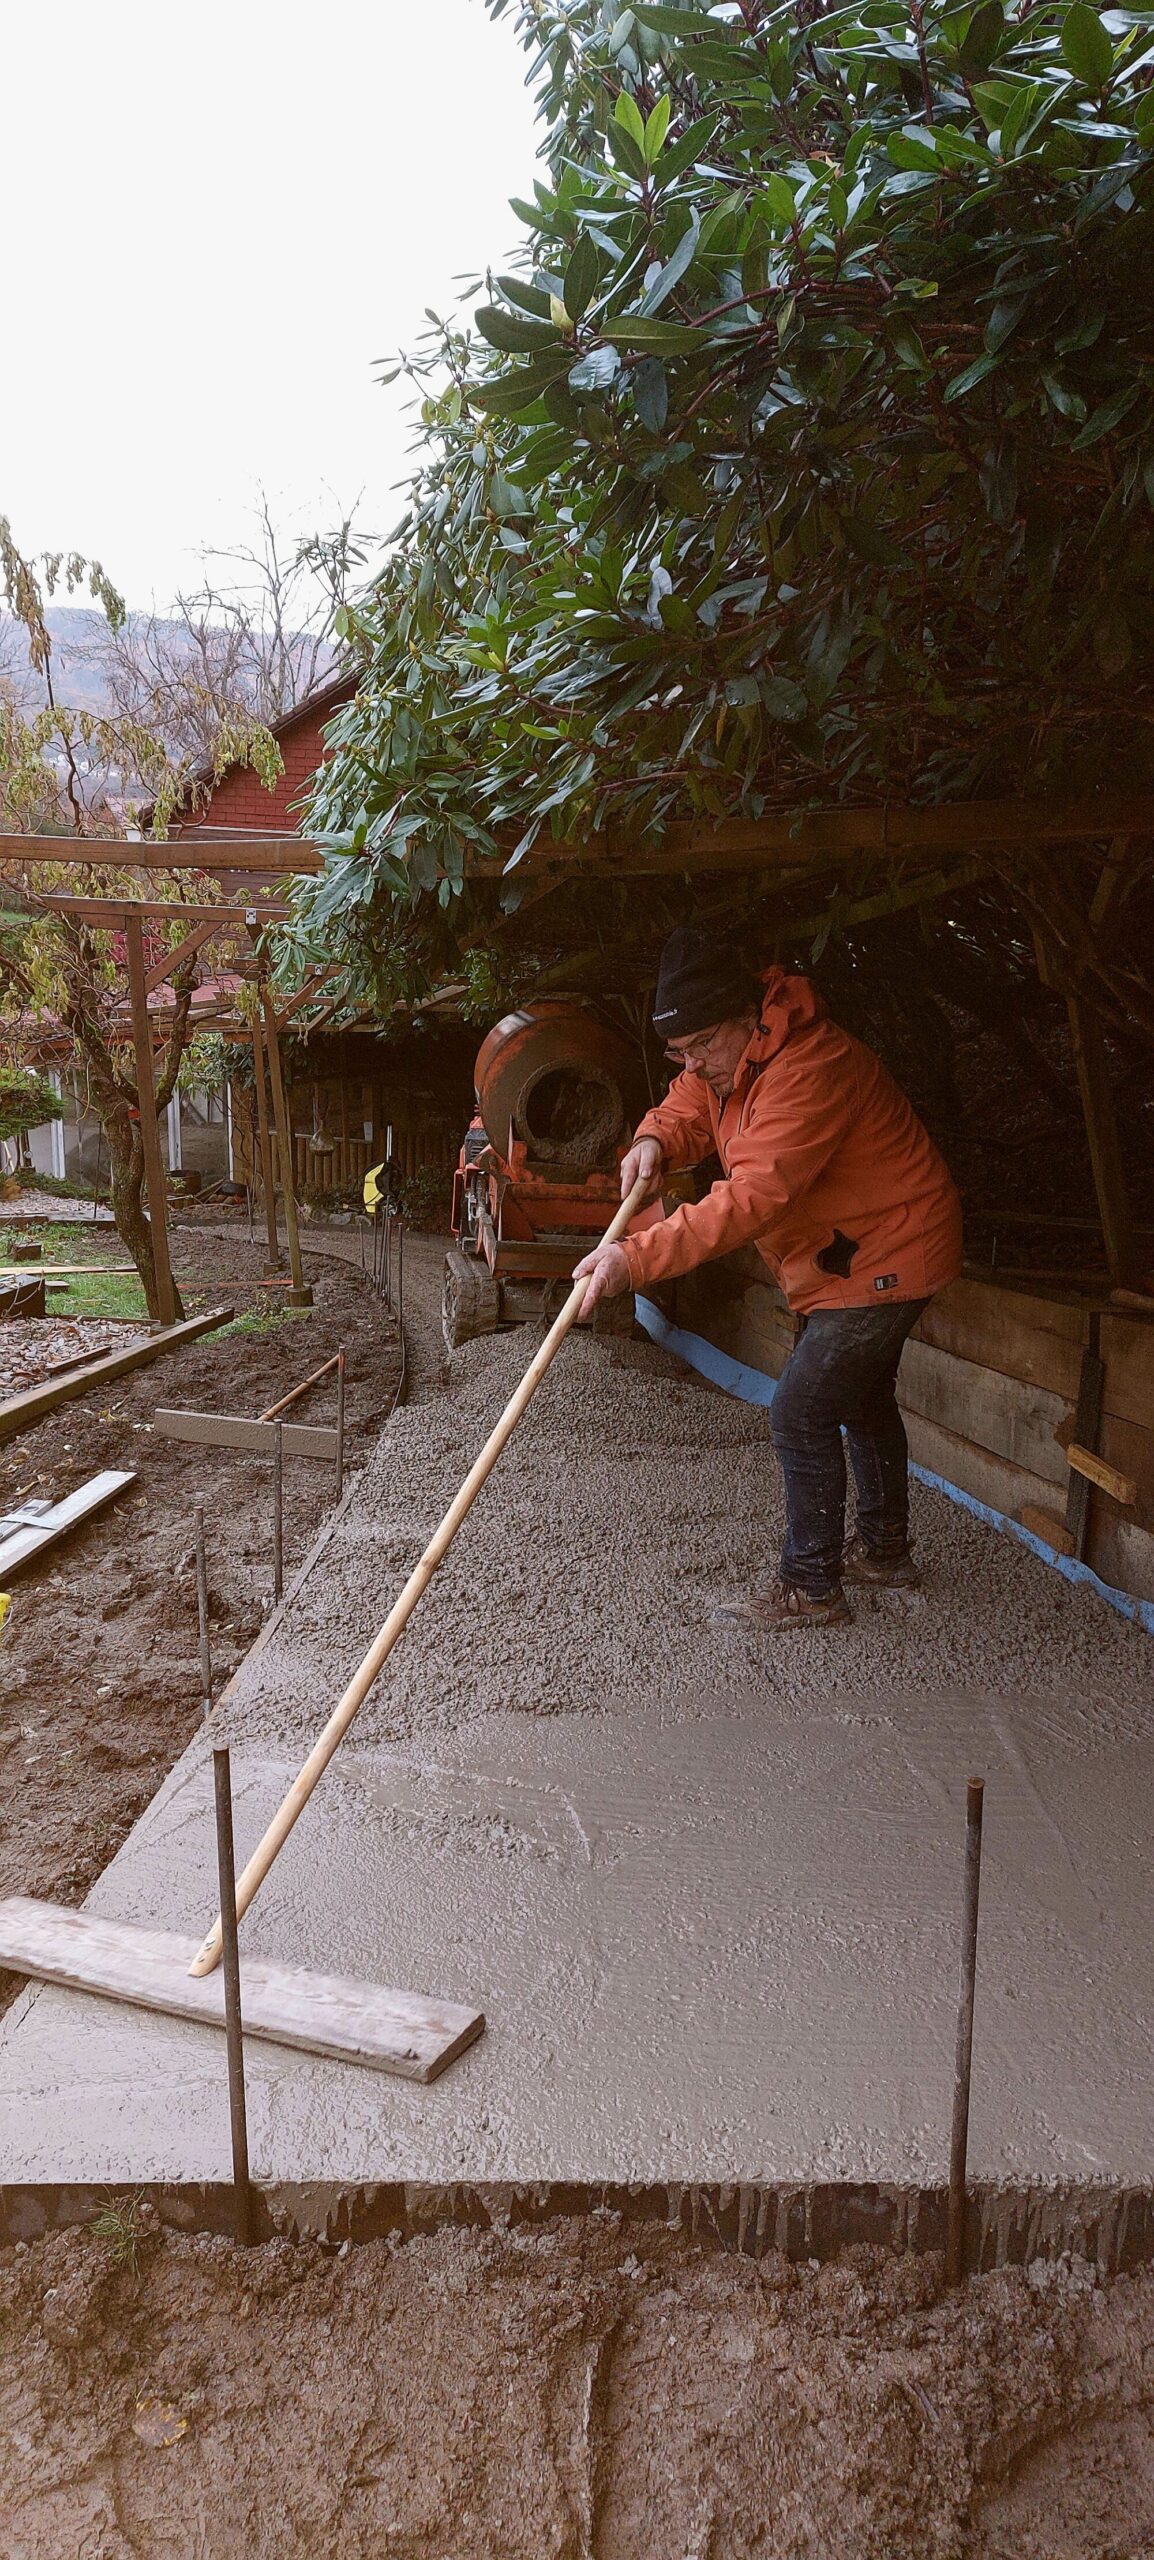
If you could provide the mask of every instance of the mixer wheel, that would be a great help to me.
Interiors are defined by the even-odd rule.
[[[454,1246],[446,1255],[443,1279],[442,1306],[442,1325],[446,1345],[451,1350],[470,1340],[496,1331],[500,1320],[500,1293],[498,1284],[483,1258],[463,1253]]]

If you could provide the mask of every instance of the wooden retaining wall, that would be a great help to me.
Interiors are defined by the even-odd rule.
[[[1058,1295],[964,1278],[943,1291],[927,1310],[903,1355],[898,1387],[914,1461],[1016,1520],[1041,1512],[1062,1525],[1070,1474],[1064,1450],[1072,1437],[1082,1353],[1088,1338],[1087,1307]],[[1154,1318],[1107,1308],[1100,1312],[1100,1349],[1106,1372],[1097,1453],[1136,1482],[1132,1508],[1093,1488],[1086,1560],[1104,1581],[1137,1597],[1154,1600]],[[669,1317],[750,1366],[778,1376],[794,1340],[794,1322],[754,1248],[699,1269],[659,1293]]]

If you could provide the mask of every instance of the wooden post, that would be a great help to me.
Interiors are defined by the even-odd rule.
[[[1096,1009],[1085,997],[1070,992],[1066,997],[1068,1020],[1108,1266],[1114,1283],[1126,1285],[1134,1270],[1134,1241],[1113,1092],[1102,1024]]]
[[[949,2177],[946,2282],[954,2287],[962,2282],[965,2261],[967,2164],[984,1789],[980,1778],[968,1781],[962,1932],[959,1966],[959,1980]]]
[[[275,1012],[266,987],[261,990],[274,1116],[281,1175],[281,1185],[293,1288],[300,1291],[304,1286],[296,1211],[291,1131],[289,1125]]]
[[[137,915],[127,917],[125,934],[141,1133],[149,1206],[159,1322],[167,1326],[178,1320],[178,1302],[171,1273],[167,1219],[167,1194],[156,1107],[151,1034],[148,1015],[141,920]]]
[[[265,1082],[264,1048],[260,1020],[258,1015],[253,1018],[253,1053],[256,1106],[265,1207],[269,1268],[277,1271],[283,1267],[276,1216],[276,1194]]]

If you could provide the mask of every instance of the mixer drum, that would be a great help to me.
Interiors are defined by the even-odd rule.
[[[543,1172],[589,1173],[614,1167],[619,1149],[643,1104],[638,1057],[624,1038],[593,1014],[566,1000],[545,1000],[501,1018],[484,1041],[476,1063],[477,1105],[491,1146],[502,1159],[511,1155],[511,1139],[524,1145],[528,1162]]]

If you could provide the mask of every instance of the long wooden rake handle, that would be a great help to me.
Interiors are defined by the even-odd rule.
[[[244,1915],[390,1653],[406,1625],[580,1311],[588,1281],[577,1281],[374,1641],[333,1712],[258,1845],[236,1882],[237,1920]],[[621,1205],[602,1238],[604,1244],[616,1243],[641,1204],[648,1186],[641,1177]],[[223,1945],[219,1914],[188,1970],[197,1977],[210,1973],[220,1960]]]

